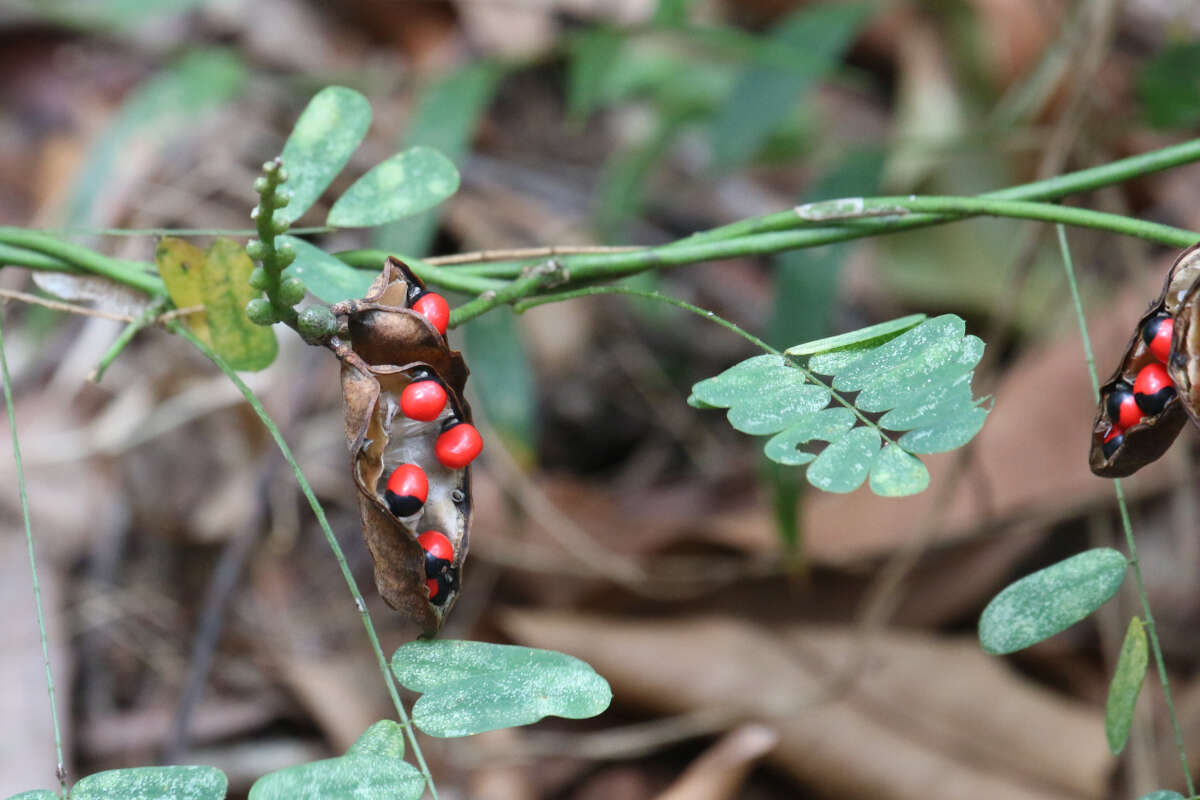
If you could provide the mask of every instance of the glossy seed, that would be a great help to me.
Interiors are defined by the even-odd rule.
[[[1161,412],[1169,401],[1176,395],[1174,384],[1161,363],[1151,363],[1142,368],[1138,374],[1133,386],[1134,397],[1139,408],[1148,416],[1155,416]]]
[[[401,410],[405,416],[415,420],[427,422],[435,420],[442,412],[445,407],[447,399],[447,393],[439,381],[434,378],[427,378],[412,381],[402,390],[400,400]]]
[[[413,304],[411,308],[424,316],[440,334],[445,335],[448,324],[450,310],[447,302],[441,295],[431,292],[424,292]]]
[[[1164,364],[1168,362],[1173,331],[1173,320],[1169,315],[1159,314],[1147,321],[1142,331],[1143,340],[1154,357]]]
[[[413,464],[401,464],[390,474],[385,491],[385,501],[394,515],[400,518],[412,516],[420,511],[428,496],[428,480],[424,470]]]
[[[435,455],[442,465],[450,469],[460,469],[468,465],[479,455],[483,446],[482,438],[474,426],[468,423],[459,422],[451,426],[440,435],[435,443]]]

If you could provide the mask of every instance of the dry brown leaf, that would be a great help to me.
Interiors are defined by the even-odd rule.
[[[697,759],[672,786],[658,796],[657,800],[735,800],[747,775],[754,764],[778,743],[779,737],[772,727],[751,723],[732,730]]]
[[[797,626],[780,636],[759,626],[732,619],[700,618],[682,622],[632,622],[551,612],[508,612],[502,615],[502,626],[523,644],[565,651],[587,661],[612,684],[617,703],[669,714],[717,707],[728,711],[731,720],[759,720],[779,730],[780,742],[768,759],[825,796],[882,800],[958,800],[968,797],[1008,800],[1102,798],[1112,763],[1105,744],[1101,712],[1066,701],[1015,676],[1000,660],[984,655],[973,640],[948,640],[920,634],[888,633],[873,639],[862,670],[845,694],[830,691],[859,650],[855,635],[847,629]]]

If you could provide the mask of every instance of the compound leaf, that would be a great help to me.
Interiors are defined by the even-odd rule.
[[[419,800],[425,792],[425,780],[415,767],[403,760],[404,748],[403,731],[396,722],[385,720],[373,724],[348,750],[344,756],[296,765],[270,773],[254,783],[249,794],[249,800],[357,800],[361,798],[393,798],[397,800]]]
[[[983,649],[991,654],[1008,654],[1028,647],[1052,636],[1081,621],[1110,599],[1121,586],[1127,566],[1127,559],[1122,553],[1110,548],[1095,548],[1076,555],[1031,574],[1011,584],[993,598],[981,615],[978,632]]]
[[[765,456],[779,464],[808,465],[807,478],[814,487],[833,492],[851,492],[868,480],[871,490],[882,496],[905,496],[921,492],[929,485],[929,473],[916,455],[942,452],[964,445],[980,430],[989,410],[972,397],[971,378],[985,348],[982,340],[965,334],[965,322],[952,314],[929,319],[914,315],[864,329],[795,346],[784,355],[757,355],[694,385],[688,404],[698,408],[727,408],[730,424],[737,430],[756,435],[775,434],[764,447]],[[823,450],[811,442],[828,442]]]
[[[597,716],[610,705],[612,694],[608,683],[583,661],[561,653],[524,647],[458,640],[417,640],[401,646],[392,657],[392,672],[406,688],[423,694],[413,706],[413,723],[428,735],[440,737],[458,737],[503,728],[534,723],[548,715],[579,719]]]
[[[75,784],[70,793],[71,800],[112,800],[117,797],[123,800],[224,800],[227,788],[227,777],[218,769],[208,766],[159,766],[109,770],[84,777]]]

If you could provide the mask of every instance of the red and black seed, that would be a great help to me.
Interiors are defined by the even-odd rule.
[[[1173,320],[1171,316],[1161,312],[1146,322],[1142,329],[1142,339],[1150,351],[1160,362],[1167,363],[1170,352],[1171,341],[1173,333]]]
[[[1110,459],[1114,454],[1124,443],[1124,434],[1121,429],[1114,426],[1105,437],[1102,446],[1102,451],[1105,459]]]
[[[1137,424],[1142,418],[1142,411],[1138,406],[1132,388],[1128,382],[1118,381],[1114,385],[1105,399],[1105,406],[1108,418],[1114,426],[1125,429]]]
[[[1151,363],[1142,368],[1138,374],[1133,386],[1134,398],[1139,408],[1148,416],[1155,416],[1162,412],[1166,405],[1176,394],[1176,389],[1171,379],[1162,365],[1158,363]]]

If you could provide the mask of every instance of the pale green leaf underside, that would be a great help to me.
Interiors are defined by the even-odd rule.
[[[1136,702],[1146,675],[1148,664],[1148,644],[1144,626],[1139,618],[1135,617],[1130,620],[1110,686],[1106,706],[1105,728],[1110,751],[1117,756],[1124,748],[1131,728]]]
[[[1096,548],[1084,552],[1029,575],[1011,584],[994,597],[985,609],[979,623],[979,638],[984,650],[994,654],[1007,654],[1029,647],[1062,631],[1087,617],[1115,594],[1123,581],[1128,561],[1122,553],[1110,548]]]
[[[610,685],[586,663],[565,654],[523,647],[454,640],[417,640],[400,647],[392,658],[392,671],[404,687],[423,694],[413,706],[413,721],[424,733],[439,737],[464,736],[496,729],[530,724],[550,715],[578,719],[595,716],[607,708],[612,699]]]
[[[57,794],[49,790],[32,790],[10,796],[5,800],[60,800]]]
[[[93,774],[80,779],[73,787],[70,794],[72,800],[162,800],[224,800],[227,788],[227,777],[217,768],[206,766],[161,766],[118,769]]]
[[[736,430],[756,435],[774,434],[763,449],[769,459],[787,465],[808,465],[807,478],[814,487],[833,492],[851,492],[866,482],[880,496],[904,496],[922,492],[929,484],[928,470],[914,455],[942,452],[960,447],[980,431],[989,410],[971,397],[971,377],[985,347],[979,338],[965,335],[965,323],[953,314],[930,319],[915,315],[857,331],[790,348],[789,356],[765,355],[749,358],[716,376],[695,384],[687,402],[695,408],[727,408],[728,421]],[[805,373],[798,356],[811,353]],[[826,376],[817,384],[813,374]]]
[[[335,202],[328,215],[327,224],[336,227],[369,227],[383,224],[414,215],[438,205],[457,191],[459,184],[459,174],[452,161],[435,149],[423,146],[416,146],[395,155],[378,164],[360,178]]]
[[[1172,790],[1157,790],[1141,796],[1138,800],[1187,800],[1184,796],[1177,792]]]
[[[302,216],[320,196],[346,164],[365,136],[371,120],[370,104],[363,95],[347,87],[330,86],[317,93],[303,111],[285,144],[281,157],[288,174],[285,188],[293,194],[289,205],[275,213],[293,222]]]
[[[375,723],[352,745],[344,756],[296,765],[273,772],[257,780],[249,792],[249,800],[368,800],[385,797],[396,800],[419,800],[425,792],[425,780],[416,768],[403,760],[404,748],[403,731],[397,723],[385,720]]]

